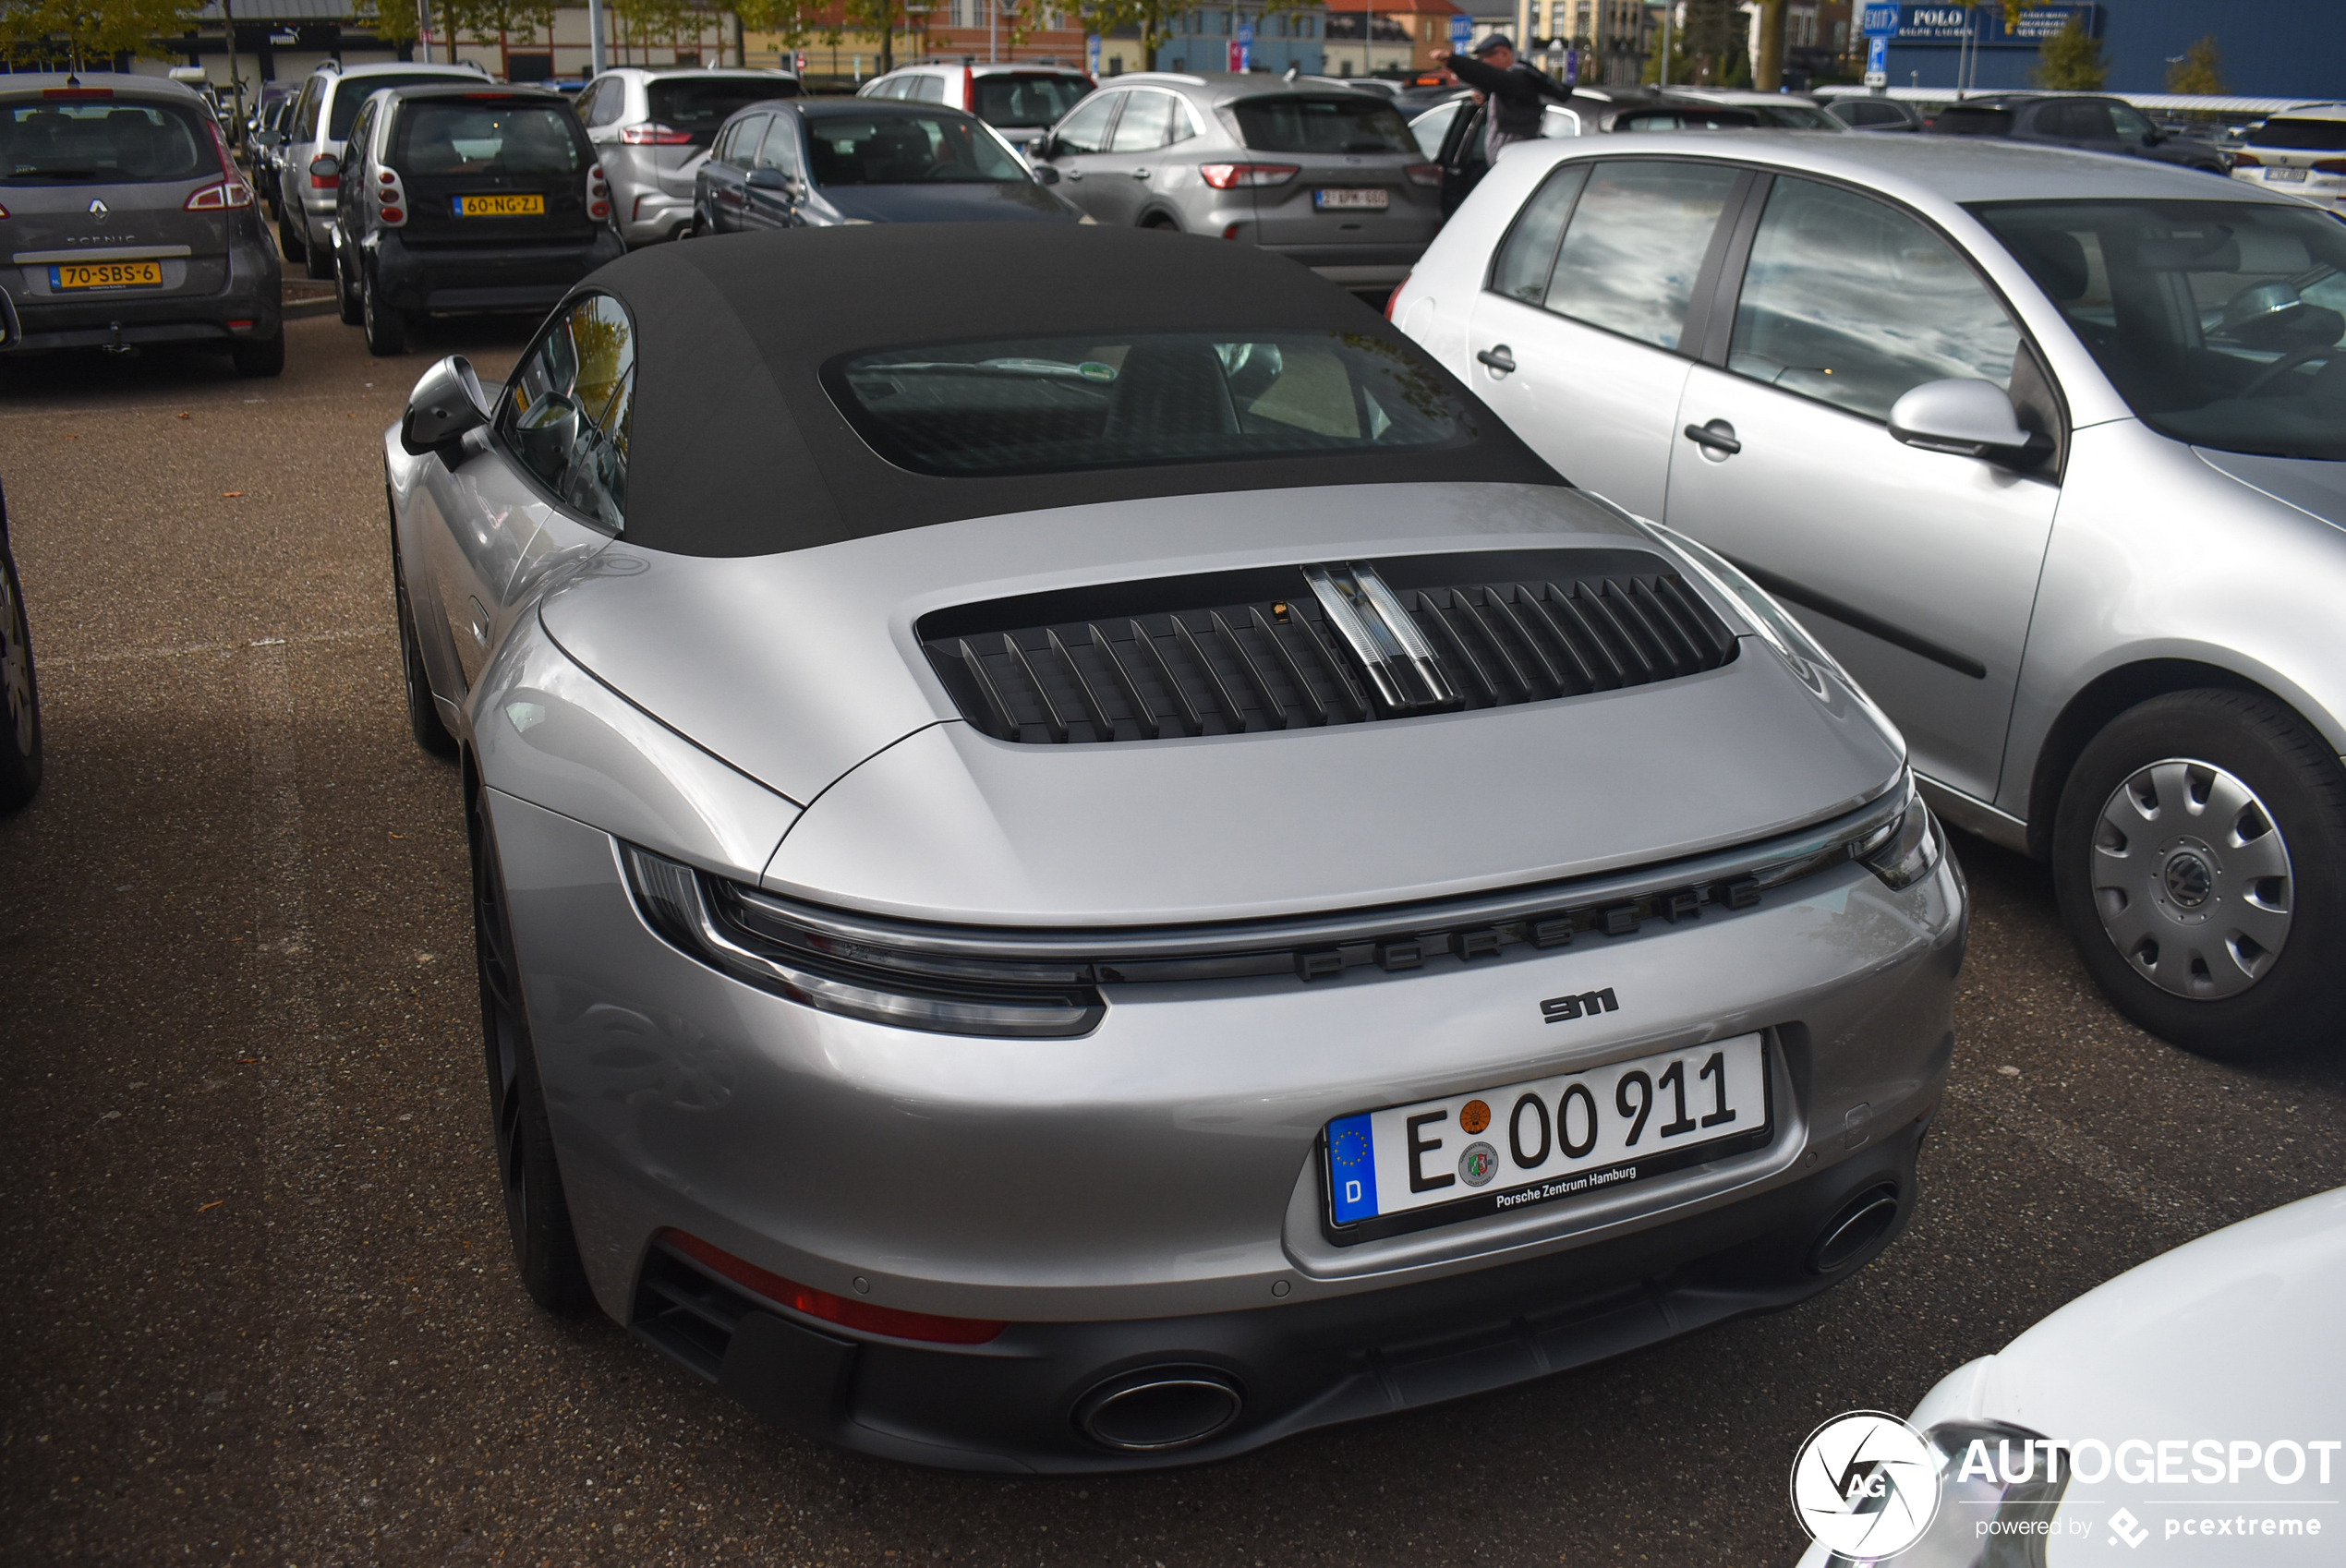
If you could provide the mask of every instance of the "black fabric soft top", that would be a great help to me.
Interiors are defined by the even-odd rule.
[[[647,548],[702,557],[741,557],[775,553],[972,517],[1127,499],[1338,484],[1496,481],[1560,485],[1566,482],[1439,368],[1409,350],[1459,395],[1473,440],[1441,450],[1317,453],[1011,476],[929,476],[884,462],[850,427],[821,381],[823,367],[845,354],[1010,337],[1198,330],[1340,332],[1395,344],[1404,342],[1387,322],[1348,294],[1280,256],[1224,241],[1134,230],[1021,224],[909,223],[801,230],[707,238],[640,249],[598,271],[580,286],[619,297],[635,320],[636,389],[630,433],[626,538]]]

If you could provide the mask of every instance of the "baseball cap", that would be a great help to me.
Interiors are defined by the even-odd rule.
[[[1503,34],[1493,33],[1478,42],[1470,52],[1477,57],[1487,55],[1502,48],[1513,51],[1514,47],[1511,40]]]

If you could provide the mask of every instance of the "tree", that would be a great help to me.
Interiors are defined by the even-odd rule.
[[[2085,27],[2083,13],[2073,13],[2065,28],[2047,39],[2040,50],[2039,63],[2030,72],[2032,82],[2041,88],[2095,91],[2103,89],[2108,72],[2098,41]]]
[[[2175,94],[2215,95],[2226,93],[2227,88],[2221,75],[2221,59],[2216,38],[2212,34],[2204,36],[2192,44],[2181,60],[2169,66],[2166,80],[2169,90]]]
[[[163,41],[183,37],[191,30],[202,0],[0,0],[0,54],[11,65],[64,59],[73,70],[127,53],[166,56],[177,53]]]
[[[1786,18],[1786,0],[1759,0],[1758,63],[1753,83],[1759,90],[1772,91],[1782,88],[1785,44]]]
[[[421,34],[416,0],[354,0],[354,20],[378,39],[398,49],[403,59],[407,57],[410,50]]]
[[[1712,86],[1733,85],[1748,82],[1747,19],[1733,0],[1686,0],[1683,50],[1690,69],[1674,73],[1674,79]]]
[[[499,39],[526,43],[535,42],[539,28],[551,29],[553,0],[432,0],[436,22],[451,41],[461,38],[481,41]]]

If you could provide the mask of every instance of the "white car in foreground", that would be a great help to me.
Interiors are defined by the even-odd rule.
[[[2339,1349],[2340,1300],[2346,1296],[2346,1188],[2306,1199],[2192,1241],[2097,1287],[2026,1331],[2001,1352],[1957,1368],[1927,1394],[1907,1419],[1927,1436],[1941,1471],[1938,1514],[1921,1541],[1885,1562],[1905,1568],[2056,1568],[2119,1562],[2212,1568],[2271,1568],[2346,1562],[2346,1357]],[[1813,1546],[1799,1568],[1851,1562]]]

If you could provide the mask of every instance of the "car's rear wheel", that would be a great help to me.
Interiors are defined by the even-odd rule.
[[[243,340],[233,343],[230,350],[236,374],[247,378],[272,377],[282,374],[285,361],[285,342],[282,325],[278,332],[266,339]]]
[[[381,299],[381,292],[372,280],[362,273],[361,282],[362,324],[369,351],[378,358],[398,356],[405,352],[407,329],[405,314]]]
[[[2055,887],[2064,919],[2087,969],[2121,1012],[2152,1033],[2205,1055],[2243,1058],[2346,1042],[2346,777],[2336,755],[2283,706],[2260,695],[2219,689],[2167,694],[2126,711],[2092,740],[2074,766],[2058,808],[2053,837]]]
[[[277,222],[277,230],[281,252],[285,260],[302,260],[306,259],[308,247],[303,236],[288,212],[281,211]]]
[[[526,1020],[502,870],[482,786],[474,788],[469,805],[476,921],[476,947],[493,1130],[508,1227],[517,1269],[529,1297],[542,1309],[564,1317],[584,1313],[593,1303],[572,1227]]]
[[[404,688],[412,735],[420,748],[429,754],[442,757],[454,755],[458,745],[440,717],[422,658],[408,593],[394,551],[394,588]]]
[[[364,326],[363,302],[351,276],[351,267],[338,258],[333,268],[336,303],[341,321],[345,325]]]
[[[0,549],[0,812],[12,811],[25,804],[38,790],[42,771],[42,732],[36,680],[22,596],[14,561],[5,549]]]
[[[303,258],[306,274],[309,279],[322,281],[332,276],[333,254],[331,244],[305,244]]]

